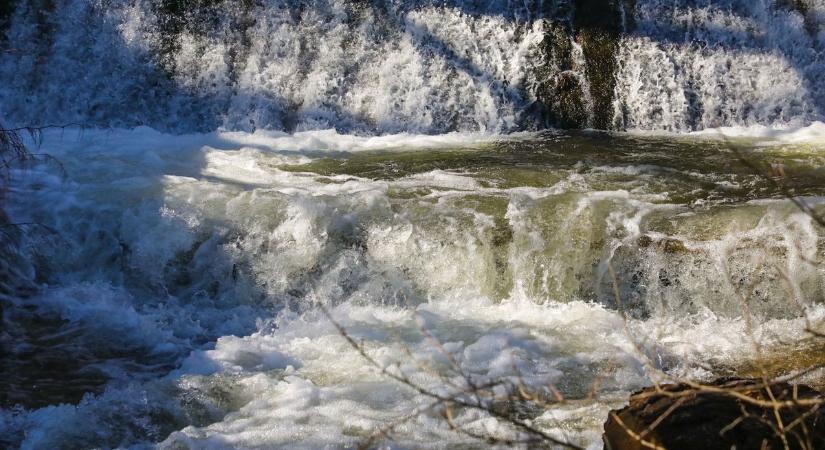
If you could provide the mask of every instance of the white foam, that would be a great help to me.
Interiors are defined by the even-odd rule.
[[[753,125],[745,127],[727,127],[708,129],[689,134],[693,136],[721,137],[722,138],[747,138],[760,140],[760,144],[766,145],[779,144],[799,144],[804,143],[821,144],[825,144],[825,123],[817,121],[806,126],[777,128],[760,125]]]
[[[144,163],[151,163],[151,157],[157,153],[191,151],[206,147],[217,149],[242,149],[264,151],[280,154],[287,161],[295,163],[306,162],[299,157],[325,153],[388,150],[423,150],[435,148],[472,148],[495,142],[508,137],[489,133],[468,133],[456,132],[438,135],[403,133],[378,136],[360,136],[340,133],[333,129],[299,132],[291,134],[275,131],[258,130],[254,132],[222,131],[207,133],[174,134],[162,132],[148,127],[137,127],[133,129],[85,129],[68,127],[57,129],[46,129],[43,134],[43,140],[47,143],[49,152],[58,155],[68,152],[80,152],[85,155],[103,152],[114,154],[134,154],[138,151],[144,159]],[[30,145],[37,147],[37,143],[31,140]]]
[[[489,133],[468,133],[457,132],[435,135],[427,135],[406,133],[392,134],[380,136],[358,136],[340,133],[333,129],[299,132],[292,134],[259,130],[252,133],[224,131],[216,133],[217,138],[227,140],[239,145],[264,147],[269,150],[284,151],[355,152],[373,150],[421,149],[453,147],[470,148],[502,138],[498,135]]]
[[[807,125],[793,126],[772,126],[758,125],[719,127],[703,129],[698,131],[680,132],[635,129],[626,131],[626,134],[632,136],[643,136],[682,139],[715,140],[729,140],[752,143],[758,146],[801,145],[812,145],[820,147],[825,145],[825,122],[815,121]],[[615,133],[620,136],[625,133]]]

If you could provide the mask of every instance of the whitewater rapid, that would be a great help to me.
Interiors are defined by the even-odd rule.
[[[544,134],[356,137],[328,131],[289,134],[273,132],[172,135],[145,128],[130,130],[47,130],[40,150],[60,160],[62,168],[48,162],[14,172],[8,208],[14,222],[37,222],[48,228],[31,230],[20,246],[36,291],[4,303],[5,341],[10,347],[5,388],[20,404],[0,411],[0,436],[4,445],[25,448],[310,448],[351,446],[430,401],[382,375],[351,347],[319,309],[320,304],[383,365],[395,364],[420,385],[444,392],[444,358],[423,332],[436,336],[464,370],[480,381],[519,376],[532,385],[557,385],[569,402],[531,418],[533,424],[553,435],[591,449],[601,448],[601,427],[609,409],[622,405],[631,391],[650,384],[655,373],[642,360],[670,373],[704,379],[753,359],[742,314],[716,264],[729,264],[734,277],[760,278],[757,335],[768,350],[804,338],[804,323],[760,257],[762,246],[793,274],[814,321],[823,319],[821,270],[804,262],[821,257],[821,238],[812,220],[780,199],[760,198],[758,179],[710,160],[723,153],[705,138]],[[437,411],[423,414],[394,431],[393,444],[402,448],[442,448],[479,442],[451,431]],[[627,326],[611,298],[605,263],[612,260],[632,313]],[[480,430],[509,433],[498,421],[472,410],[457,412],[456,420]],[[801,147],[760,147],[773,158],[820,155],[821,143],[810,139]],[[55,373],[28,366],[27,360],[48,361]],[[38,391],[56,383],[61,402]],[[812,184],[807,199],[819,205],[819,184]],[[708,152],[694,162],[678,152]],[[820,124],[794,135],[815,135]]]

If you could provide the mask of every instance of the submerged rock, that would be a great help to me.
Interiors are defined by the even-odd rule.
[[[825,400],[822,393],[808,386],[779,383],[772,385],[770,394],[756,379],[727,378],[717,380],[707,385],[711,388],[700,392],[685,384],[665,385],[658,393],[655,387],[650,387],[631,395],[629,406],[611,412],[604,428],[603,439],[607,450],[633,450],[647,448],[678,450],[682,449],[725,450],[734,449],[825,448],[825,412],[810,400]],[[781,407],[776,410],[768,405],[772,394]],[[777,431],[785,427],[785,443]],[[736,397],[734,393],[743,394],[755,402]],[[722,387],[727,393],[717,390]]]

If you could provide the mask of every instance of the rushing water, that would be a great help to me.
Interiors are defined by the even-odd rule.
[[[650,383],[650,372],[639,362],[628,333],[664,371],[703,378],[746,364],[754,357],[734,287],[754,283],[751,311],[759,324],[757,332],[769,350],[804,337],[798,306],[787,295],[776,270],[784,268],[815,319],[825,313],[817,305],[825,293],[821,268],[808,263],[822,258],[822,231],[719,141],[702,138],[554,132],[509,136],[472,135],[355,137],[334,132],[172,135],[141,128],[134,130],[47,132],[42,149],[62,161],[63,169],[47,163],[16,173],[8,207],[14,220],[44,225],[27,233],[21,248],[38,289],[5,307],[0,435],[6,444],[26,448],[76,448],[159,445],[163,448],[256,448],[349,445],[429,401],[375,372],[316,308],[321,304],[384,365],[398,360],[411,378],[434,389],[444,382],[414,361],[438,361],[438,354],[422,329],[440,339],[463,369],[482,380],[521,374],[533,383],[554,383],[570,402],[533,418],[539,427],[588,447],[600,448],[600,430],[608,409],[622,404],[630,391]],[[761,144],[739,139],[734,144],[757,163],[785,164],[786,184],[816,206],[824,192],[822,146],[808,143]],[[480,443],[451,431],[435,412],[401,426],[393,436],[403,448]],[[607,265],[614,267],[631,328],[625,329],[616,304]],[[495,428],[495,422],[467,410],[457,419]],[[598,378],[599,396],[587,398]]]
[[[13,170],[10,188],[0,204],[16,227],[0,221],[3,242],[14,238],[15,253],[0,247],[0,448],[313,448],[350,446],[431,401],[376,372],[323,314],[321,306],[382,365],[395,365],[419,385],[442,393],[457,367],[479,381],[519,378],[534,386],[552,384],[569,401],[548,411],[517,411],[542,430],[585,447],[601,448],[600,431],[609,409],[623,404],[630,392],[653,382],[652,369],[700,379],[743,372],[756,358],[750,335],[764,343],[767,356],[806,350],[804,308],[812,320],[825,319],[822,229],[784,197],[790,193],[825,213],[825,3],[821,0],[422,0],[18,0],[0,2],[0,123],[18,125],[70,124],[69,129],[51,128],[29,148],[52,156]],[[400,448],[482,447],[484,443],[451,431],[436,410],[399,425],[391,437]],[[456,410],[456,421],[507,437],[509,428],[476,410]],[[729,141],[714,135],[723,126]]]

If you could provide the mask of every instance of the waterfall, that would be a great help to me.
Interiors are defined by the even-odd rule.
[[[821,0],[773,1],[556,0],[516,2],[377,0],[367,2],[340,0],[181,1],[177,0],[32,0],[0,11],[5,34],[0,62],[0,117],[19,124],[76,123],[94,126],[148,126],[171,131],[260,128],[293,131],[335,128],[340,131],[364,133],[479,131],[498,133],[550,127],[689,131],[721,126],[799,126],[821,119],[825,101],[824,41],[825,5]]]
[[[766,125],[771,126],[802,125],[821,118],[825,101],[825,31],[823,24],[825,2],[813,0],[793,2],[753,1],[721,1],[675,2],[656,0],[636,1],[635,30],[622,38],[617,57],[619,66],[615,99],[616,122],[627,128],[687,131],[724,126]]]
[[[56,124],[20,137],[38,158],[3,161],[0,220],[0,448],[333,448],[383,445],[400,448],[474,448],[491,443],[476,436],[494,432],[505,443],[520,442],[524,435],[501,418],[515,417],[581,448],[601,449],[604,420],[632,394],[665,375],[700,380],[751,373],[765,355],[772,367],[797,371],[824,360],[808,331],[825,327],[825,233],[818,219],[825,211],[825,28],[824,0],[15,0],[0,2],[0,124],[10,128]],[[543,389],[536,404],[508,395],[525,384]],[[441,400],[452,391],[494,409]],[[474,385],[505,389],[491,397],[464,388]],[[406,389],[397,377],[420,383],[421,389]]]

